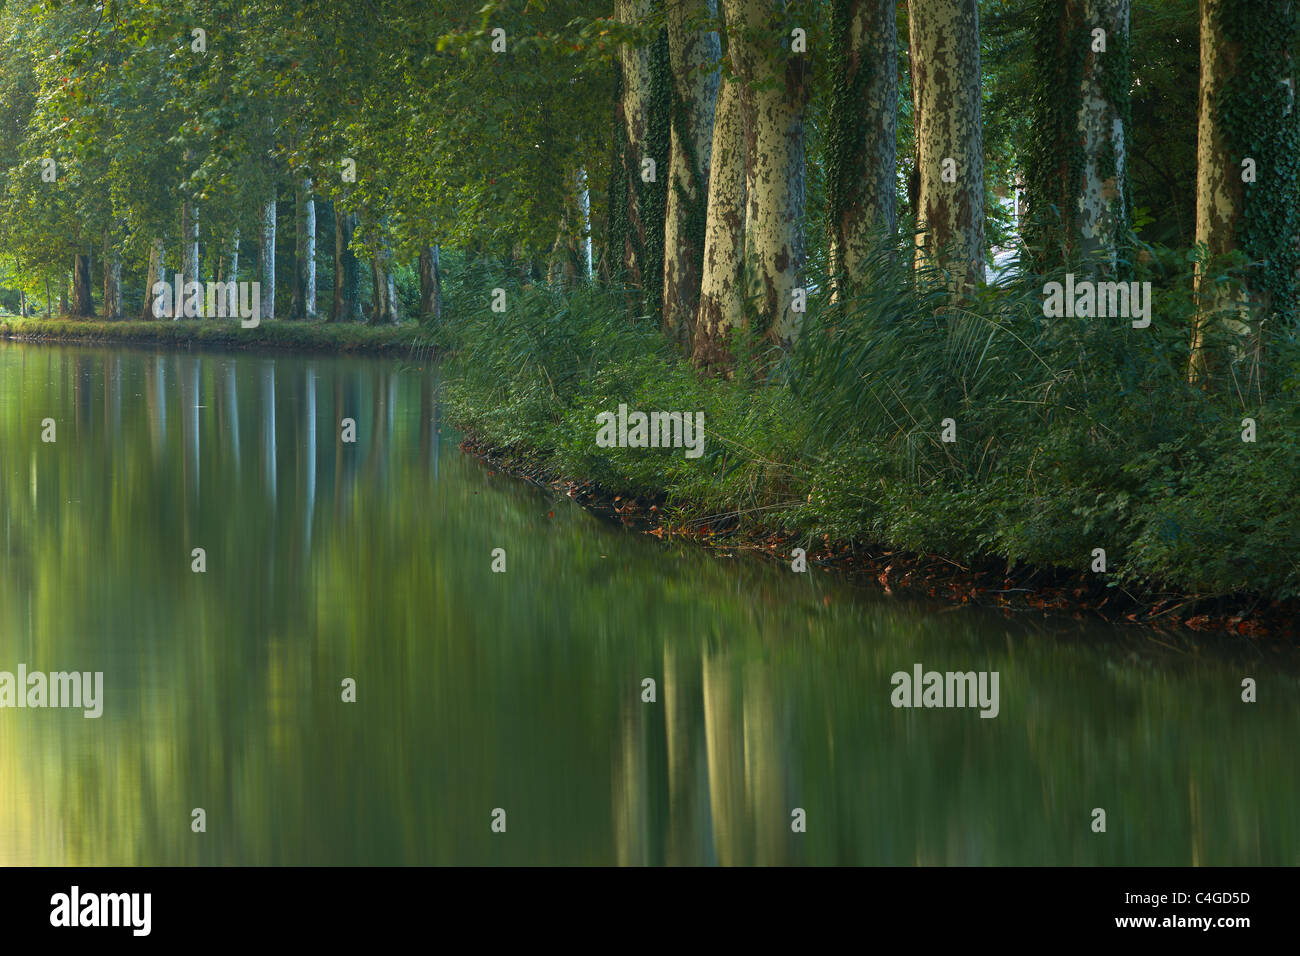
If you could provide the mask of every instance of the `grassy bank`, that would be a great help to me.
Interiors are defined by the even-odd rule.
[[[590,290],[565,297],[534,289],[513,291],[509,313],[478,312],[449,323],[442,335],[456,351],[448,386],[453,420],[484,446],[502,450],[516,467],[589,480],[612,493],[665,502],[675,524],[745,533],[774,533],[813,546],[902,550],[1022,577],[1039,574],[1155,607],[1180,606],[1190,615],[1223,598],[1243,608],[1265,607],[1300,596],[1300,420],[1298,352],[1294,340],[1275,342],[1255,381],[1231,378],[1208,390],[1187,384],[1187,276],[1156,270],[1152,327],[1136,330],[1125,320],[1043,319],[1042,277],[993,289],[961,311],[949,308],[943,294],[882,259],[874,286],[838,311],[810,309],[801,345],[774,365],[760,346],[745,345],[731,381],[700,378],[651,325],[626,316],[621,299]],[[631,409],[704,412],[707,438],[703,456],[688,460],[679,449],[598,448],[596,416],[623,403]],[[1255,442],[1242,441],[1245,417],[1256,422]],[[946,418],[956,427],[956,442],[942,441]],[[1105,551],[1106,571],[1096,573],[1097,548]]]
[[[0,337],[23,341],[182,346],[189,345],[228,349],[279,350],[343,353],[406,353],[427,343],[428,337],[417,325],[381,326],[294,321],[267,321],[247,330],[234,321],[210,320],[152,321],[112,321],[67,319],[46,320],[15,317],[0,319]]]

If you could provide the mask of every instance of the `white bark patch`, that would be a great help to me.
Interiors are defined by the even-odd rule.
[[[739,328],[743,320],[742,272],[745,224],[745,146],[739,84],[729,79],[723,82],[717,100],[711,150],[712,159],[707,208],[703,271],[693,359],[696,365],[707,366],[726,360],[720,350],[729,331]]]
[[[919,237],[918,262],[935,259],[950,272],[957,287],[984,281],[984,226],[981,91],[977,0],[910,0],[909,25],[912,47],[912,78],[916,86],[919,189],[918,211],[924,230]],[[943,159],[956,159],[956,182],[943,182]]]
[[[749,210],[744,232],[751,259],[755,294],[768,324],[768,335],[779,344],[788,345],[798,334],[801,316],[791,309],[793,288],[799,287],[805,252],[803,230],[804,194],[804,113],[810,91],[808,58],[771,42],[775,3],[770,0],[727,0],[725,6],[737,67],[748,85],[747,201]]]
[[[1113,104],[1106,98],[1100,82],[1100,72],[1106,68],[1104,52],[1096,52],[1095,43],[1086,63],[1081,83],[1081,92],[1077,126],[1083,146],[1083,168],[1077,207],[1081,246],[1086,255],[1104,255],[1113,267],[1121,234],[1128,226],[1115,201],[1127,174],[1127,154],[1122,120]],[[1129,29],[1129,0],[1088,0],[1084,7],[1085,23],[1098,23],[1111,38],[1127,36]],[[1107,167],[1106,156],[1113,157],[1113,169]]]

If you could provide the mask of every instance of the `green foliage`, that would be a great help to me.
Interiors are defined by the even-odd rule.
[[[1199,51],[1198,0],[1133,0],[1130,43],[1132,79],[1127,100],[1132,119],[1131,134],[1127,143],[1129,180],[1134,209],[1146,210],[1147,223],[1133,225],[1146,240],[1170,246],[1190,246],[1195,240],[1195,206],[1197,166]]]
[[[1039,0],[1033,18],[1033,57],[1036,80],[1032,102],[1034,121],[1025,155],[1026,181],[1035,185],[1028,198],[1029,243],[1051,257],[1039,265],[1055,264],[1072,258],[1077,240],[1074,215],[1075,198],[1079,195],[1084,169],[1084,157],[1077,126],[1083,79],[1089,55],[1090,28],[1083,18],[1081,5],[1062,4],[1055,0]]]
[[[1131,209],[1146,211],[1139,231],[1145,240],[1173,246],[1188,246],[1194,243],[1199,59],[1198,0],[1132,0],[1131,27],[1127,48],[1131,82],[1123,83],[1118,72],[1104,76],[1113,103],[1129,112],[1126,142]],[[1053,141],[1035,117],[1058,113],[1060,86],[1082,66],[1079,51],[1088,49],[1076,40],[1068,61],[1052,55],[1058,39],[1051,26],[1063,5],[1041,0],[981,0],[982,63],[984,67],[985,137],[986,164],[995,187],[1006,188],[1017,167],[1030,185],[1037,180],[1030,168],[1036,154],[1050,173],[1053,158],[1067,162],[1052,175],[1068,176],[1072,141]],[[1042,77],[1051,75],[1054,92],[1043,89]]]
[[[625,253],[630,236],[629,207],[629,173],[633,160],[627,128],[620,115],[613,125],[607,194],[607,211],[603,261],[600,271],[606,280],[616,284],[625,283],[627,276]],[[622,94],[622,72],[620,66],[614,65],[614,100],[620,102]]]
[[[531,455],[538,463],[636,494],[665,493],[684,514],[701,521],[759,515],[767,525],[952,554],[1082,568],[1092,547],[1106,546],[1118,582],[1215,592],[1253,588],[1275,596],[1296,594],[1294,499],[1300,377],[1294,328],[1281,323],[1264,357],[1271,398],[1232,388],[1213,396],[1186,385],[1196,138],[1197,0],[1133,0],[1133,85],[1124,69],[1103,72],[1102,83],[1123,118],[1131,100],[1130,170],[1138,229],[1173,248],[1143,244],[1130,266],[1155,285],[1155,323],[1143,331],[1115,321],[1042,319],[1040,276],[1025,268],[956,309],[935,276],[911,273],[905,248],[881,247],[859,291],[830,310],[821,295],[826,235],[810,229],[810,309],[801,346],[774,368],[764,347],[742,332],[734,381],[701,380],[660,336],[657,322],[628,323],[620,269],[629,242],[640,270],[641,313],[657,314],[662,299],[663,225],[672,124],[685,119],[673,95],[660,5],[644,24],[618,24],[581,0],[330,4],[277,0],[143,0],[134,4],[6,5],[0,9],[0,237],[6,287],[22,288],[40,305],[46,279],[61,292],[70,256],[105,242],[123,258],[135,294],[152,239],[163,238],[174,269],[182,202],[198,206],[204,246],[213,248],[239,231],[255,241],[259,207],[311,180],[316,195],[360,219],[354,251],[391,250],[405,314],[416,312],[420,283],[409,262],[433,241],[442,244],[449,319],[430,330],[273,325],[249,332],[224,323],[4,324],[6,334],[335,348],[400,348],[431,340],[459,350],[453,394],[459,418],[489,440]],[[1089,46],[1083,24],[1062,24],[1059,2],[982,0],[987,195],[1003,196],[1022,167],[1040,212],[1074,195],[1081,167],[1069,110]],[[1300,250],[1295,243],[1300,119],[1275,63],[1298,45],[1294,3],[1224,0],[1215,5],[1217,28],[1245,52],[1218,108],[1234,154],[1257,159],[1261,180],[1246,190],[1241,262],[1212,264],[1225,282],[1247,272],[1278,314],[1294,313]],[[615,291],[584,288],[567,297],[524,284],[553,242],[577,169],[609,190],[603,270]],[[847,154],[864,129],[850,120],[855,88],[814,82],[806,123],[808,223],[820,223],[854,197]],[[704,458],[593,446],[594,415],[623,403],[647,409],[704,411],[710,437]],[[644,184],[615,118],[619,92],[613,57],[629,42],[650,48],[654,79],[646,152],[661,163],[656,184]],[[761,31],[773,56],[794,25],[809,30],[811,76],[843,64],[844,4],[782,4]],[[1070,261],[1066,237],[1041,215],[1028,242],[1037,263]],[[905,55],[900,59],[898,154],[909,163],[914,135]],[[991,239],[1002,246],[1016,239],[998,202],[988,201]],[[510,311],[490,313],[484,289],[507,288]],[[1260,423],[1260,442],[1241,443],[1237,423],[1248,415]],[[58,161],[57,189],[40,181],[40,159]],[[208,29],[208,53],[190,50],[195,25]],[[688,213],[690,235],[703,232],[703,202]],[[957,443],[939,440],[945,418],[957,424]],[[342,159],[356,161],[356,183],[340,177]],[[1113,36],[1110,57],[1126,63],[1129,51]],[[490,49],[496,28],[506,30],[506,52]]]
[[[958,309],[938,276],[910,276],[903,250],[885,247],[865,271],[870,280],[838,310],[814,304],[800,345],[782,366],[760,380],[742,349],[742,370],[731,382],[700,378],[650,331],[627,326],[618,302],[594,291],[563,298],[536,290],[522,293],[506,316],[480,312],[452,321],[458,352],[449,385],[454,418],[471,432],[550,471],[594,480],[613,493],[666,496],[684,519],[717,526],[728,521],[977,560],[990,558],[1084,571],[1096,546],[1106,548],[1113,582],[1133,588],[1175,587],[1204,595],[1252,590],[1275,598],[1300,595],[1300,522],[1287,502],[1300,493],[1300,370],[1300,348],[1288,343],[1274,371],[1293,393],[1248,408],[1231,396],[1207,394],[1185,382],[1191,262],[1157,249],[1136,278],[1154,283],[1153,324],[1144,330],[1118,319],[1044,319],[1042,277],[1026,273]],[[623,404],[642,410],[703,410],[708,438],[703,458],[687,460],[679,450],[597,448],[595,416]],[[1242,442],[1240,420],[1248,416],[1259,422],[1259,442]],[[956,443],[940,440],[947,417],[957,425]]]
[[[649,49],[650,83],[645,151],[648,156],[657,157],[659,166],[654,182],[645,183],[639,175],[632,179],[638,195],[637,209],[640,213],[640,229],[636,230],[640,252],[637,258],[641,265],[641,289],[646,311],[655,318],[657,326],[662,319],[666,211],[670,176],[667,159],[671,154],[671,133],[673,110],[673,90],[667,32],[666,28],[659,32]]]
[[[142,271],[155,236],[164,239],[171,264],[180,259],[180,204],[197,205],[203,247],[221,246],[239,229],[247,240],[257,238],[261,205],[311,180],[316,195],[361,218],[353,248],[364,261],[382,247],[406,264],[432,243],[522,248],[526,256],[549,246],[564,205],[568,172],[581,167],[593,183],[605,179],[612,105],[609,60],[624,36],[578,0],[536,4],[429,3],[393,0],[377,5],[306,4],[279,0],[144,0],[134,4],[9,6],[0,16],[0,251],[19,266],[27,286],[49,276],[61,287],[71,256],[105,240],[123,256],[129,282]],[[48,155],[58,161],[58,184],[41,182],[39,161]],[[488,30],[500,26],[509,37],[505,54],[491,52]],[[346,182],[340,171],[345,158],[356,163],[356,182]],[[206,51],[193,49],[195,28],[206,30]]]
[[[1214,106],[1225,134],[1226,157],[1234,168],[1246,157],[1256,162],[1258,181],[1243,185],[1244,195],[1237,239],[1249,262],[1247,287],[1260,292],[1268,311],[1293,319],[1300,295],[1300,247],[1296,240],[1300,214],[1300,114],[1295,105],[1295,52],[1300,33],[1300,12],[1290,0],[1219,0],[1208,5],[1213,29],[1234,47],[1235,59]]]

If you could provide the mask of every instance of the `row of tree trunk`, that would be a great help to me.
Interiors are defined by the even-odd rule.
[[[302,183],[296,193],[295,269],[289,319],[317,320],[317,214],[309,180]],[[327,322],[357,322],[367,319],[362,306],[360,264],[351,247],[358,224],[357,214],[335,209],[334,285],[332,306]],[[257,277],[261,288],[261,319],[275,319],[275,247],[277,227],[276,203],[270,200],[263,206],[259,236],[259,268]],[[396,324],[401,318],[391,252],[382,247],[371,262],[373,306],[367,320],[372,324]],[[113,320],[123,318],[121,254],[110,232],[106,230],[103,243],[103,316]],[[181,208],[181,275],[184,283],[201,281],[198,208],[188,201]],[[438,246],[427,246],[419,256],[422,316],[433,318],[441,317],[442,299]],[[94,317],[90,252],[74,256],[71,303],[61,297],[60,310],[75,317]],[[160,281],[168,281],[165,240],[157,237],[151,242],[145,277],[144,301],[139,318],[147,320],[166,318],[154,312],[153,286]],[[240,234],[237,228],[217,260],[217,281],[227,282],[238,279]]]
[[[804,265],[804,116],[810,88],[805,36],[773,36],[771,24],[781,22],[787,0],[721,0],[723,36],[698,25],[717,13],[717,0],[667,4],[668,98],[653,47],[623,51],[618,116],[623,155],[611,196],[611,255],[628,283],[640,289],[670,337],[690,345],[696,366],[725,372],[731,361],[731,337],[755,319],[772,342],[787,347],[799,333]],[[1242,251],[1251,263],[1230,302],[1208,263],[1199,267],[1191,376],[1207,377],[1217,363],[1207,340],[1214,325],[1257,337],[1262,324],[1300,301],[1300,164],[1300,112],[1295,109],[1294,51],[1297,32],[1294,0],[1260,0],[1257,19],[1278,29],[1253,30],[1234,0],[1202,0],[1197,239],[1212,261]],[[1100,274],[1127,270],[1132,218],[1128,182],[1130,0],[1042,0],[1037,11],[1035,79],[1040,89],[1028,159],[1029,236],[1043,270],[1071,261]],[[985,230],[978,0],[908,0],[908,52],[916,137],[911,204],[918,230],[915,265],[940,267],[958,293],[984,282]],[[897,28],[895,0],[831,0],[830,110],[827,133],[831,296],[841,297],[863,280],[864,260],[876,237],[896,231]],[[658,196],[645,182],[646,162],[662,160],[656,111],[667,108],[671,121],[666,214],[658,218]],[[633,24],[647,19],[654,0],[615,0],[616,17]],[[647,226],[663,221],[662,245]],[[724,70],[709,71],[721,54]],[[662,277],[649,273],[662,261]]]
[[[715,0],[667,5],[669,160],[662,245],[645,227],[658,218],[645,179],[647,161],[656,161],[652,104],[661,104],[653,49],[625,49],[621,64],[618,121],[625,148],[620,178],[625,192],[611,196],[611,220],[625,209],[625,225],[612,221],[610,251],[630,284],[640,288],[669,336],[690,347],[696,366],[726,372],[731,362],[731,339],[754,318],[771,342],[787,348],[798,335],[805,305],[806,203],[805,116],[811,93],[811,65],[804,30],[772,34],[785,0],[721,0],[723,38],[703,25],[718,12]],[[914,0],[909,4],[913,81],[917,108],[920,217],[925,224],[917,261],[934,259],[951,267],[960,286],[983,278],[983,178],[977,0]],[[895,192],[897,87],[895,4],[890,0],[832,0],[832,99],[829,127],[831,291],[837,297],[859,279],[872,239],[897,227]],[[648,17],[652,0],[617,0],[616,15],[630,24]],[[663,276],[647,275],[660,248]],[[722,56],[722,70],[708,70]]]

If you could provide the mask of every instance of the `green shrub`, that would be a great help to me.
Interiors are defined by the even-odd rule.
[[[628,314],[625,296],[586,287],[565,296],[543,289],[510,287],[508,312],[472,311],[450,320],[444,333],[457,349],[449,381],[454,420],[488,443],[509,448],[541,468],[594,481],[616,494],[665,494],[681,519],[735,519],[741,527],[769,528],[946,555],[959,560],[989,558],[1083,571],[1095,547],[1105,548],[1112,580],[1136,588],[1173,587],[1200,594],[1252,591],[1278,598],[1300,595],[1300,520],[1292,503],[1300,496],[1300,351],[1291,335],[1274,340],[1255,379],[1244,357],[1224,386],[1209,391],[1189,384],[1191,262],[1158,249],[1133,278],[1154,283],[1153,322],[1143,330],[1124,319],[1046,319],[1042,307],[1045,277],[1019,272],[956,309],[937,276],[912,274],[903,249],[881,248],[868,265],[869,282],[849,300],[833,305],[813,297],[798,347],[769,368],[761,343],[742,342],[736,376],[728,381],[700,377],[655,328]],[[597,448],[595,415],[623,404],[642,410],[703,410],[706,422],[706,453],[694,461],[673,450]],[[1248,415],[1260,423],[1257,443],[1242,442],[1240,420]],[[946,418],[956,422],[957,442],[939,440]]]

